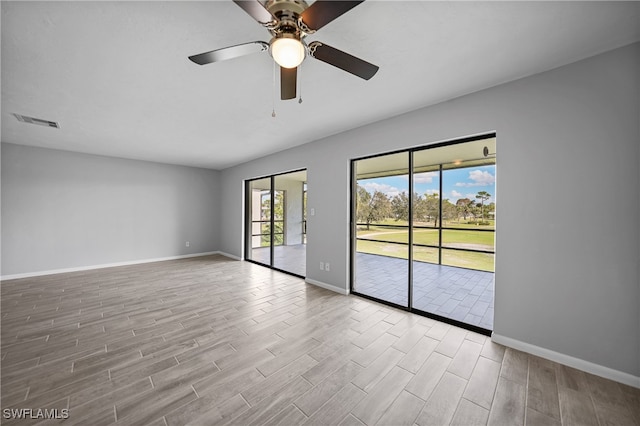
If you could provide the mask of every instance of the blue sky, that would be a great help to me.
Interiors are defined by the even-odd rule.
[[[459,198],[469,198],[473,200],[479,191],[485,191],[492,195],[489,202],[495,202],[495,165],[448,170],[443,171],[443,198],[447,198],[454,204]],[[391,197],[402,192],[408,192],[408,175],[367,179],[358,180],[358,184],[371,193],[377,190],[385,193]],[[439,189],[439,183],[438,172],[429,172],[414,175],[414,191],[421,195],[437,193]]]

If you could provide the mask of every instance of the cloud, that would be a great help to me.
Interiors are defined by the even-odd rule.
[[[461,193],[456,191],[457,190],[452,190],[451,192],[451,196],[454,197],[461,197],[462,195]]]
[[[470,171],[468,179],[473,182],[457,182],[454,186],[461,187],[492,186],[495,182],[495,176],[488,172],[479,170]]]
[[[369,192],[372,194],[377,191],[384,193],[389,197],[393,197],[403,192],[407,192],[400,189],[387,184],[382,184],[375,182],[368,182],[361,185]]]
[[[417,183],[431,183],[433,182],[433,178],[438,176],[439,174],[440,173],[433,171],[435,172],[430,172],[418,173],[414,174],[414,182]]]

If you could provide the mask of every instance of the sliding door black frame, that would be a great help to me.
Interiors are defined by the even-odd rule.
[[[274,270],[304,279],[306,277],[274,266],[274,244],[275,222],[275,177],[308,170],[303,168],[249,179],[245,179],[245,201],[244,205],[245,227],[244,260],[262,266],[267,267]],[[270,222],[270,232],[269,239],[270,259],[269,264],[267,264],[251,259],[250,255],[252,248],[252,224],[253,220],[252,216],[251,182],[258,180],[268,179],[270,179],[270,197],[271,203],[269,224]]]
[[[492,331],[484,328],[418,309],[413,308],[413,200],[413,169],[414,165],[413,158],[415,152],[481,140],[495,138],[496,131],[484,134],[437,143],[411,148],[398,150],[357,158],[350,160],[350,176],[351,180],[350,203],[350,263],[349,267],[350,293],[360,297],[420,315],[481,334],[491,336]],[[357,195],[357,184],[356,161],[396,154],[404,153],[408,154],[409,176],[409,207],[408,212],[409,216],[408,225],[409,234],[408,239],[409,248],[408,261],[408,306],[404,306],[357,292],[354,287],[355,279],[355,258],[357,246],[357,222],[356,217]],[[442,247],[442,229],[439,229],[439,246]],[[442,179],[439,179],[440,196],[442,198]],[[439,204],[440,212],[442,218],[442,200]],[[441,249],[439,249],[439,263],[441,263]],[[440,175],[442,175],[442,165],[440,165]]]

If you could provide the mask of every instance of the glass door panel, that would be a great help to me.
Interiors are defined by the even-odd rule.
[[[442,175],[446,186],[460,188],[460,192],[455,191],[456,198],[451,205],[449,217],[443,232],[442,246],[443,252],[441,264],[490,272],[494,272],[495,234],[495,160],[490,158],[481,162],[477,160],[462,162],[457,165],[448,163]]]
[[[246,258],[267,265],[271,266],[271,243],[272,239],[271,232],[271,178],[264,178],[248,182],[247,189],[248,194],[247,199],[247,214],[249,218],[247,225],[248,225]]]
[[[353,290],[358,293],[405,307],[409,306],[408,293],[409,255],[409,157],[407,152],[360,160],[354,163],[355,183],[355,204],[354,208],[355,232],[354,274]]]
[[[495,214],[495,158],[485,154],[485,150],[490,153],[495,153],[495,138],[488,138],[469,142],[413,151],[413,182],[414,190],[413,243],[412,308],[446,319],[484,329],[491,330],[493,325],[493,290]],[[422,254],[426,249],[430,250],[429,255]]]
[[[273,267],[302,276],[306,276],[306,186],[307,172],[303,171],[283,174],[274,176],[274,222]]]
[[[428,312],[434,297],[434,288],[438,288],[438,281],[434,279],[432,269],[439,264],[441,253],[439,248],[441,239],[440,225],[441,215],[441,191],[440,166],[433,163],[432,150],[424,150],[413,153],[413,215],[412,238],[413,244],[411,248],[413,253],[412,262],[413,276],[412,285],[412,307]]]
[[[439,245],[441,236],[439,230],[439,223],[441,214],[440,183],[440,175],[439,166],[432,164],[428,151],[413,152],[413,219],[412,228],[413,244],[412,249],[414,262],[420,262],[439,263]]]

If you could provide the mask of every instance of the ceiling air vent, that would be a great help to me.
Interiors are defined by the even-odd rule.
[[[23,115],[17,114],[13,114],[17,119],[17,120],[21,122],[39,125],[43,126],[56,128],[60,128],[59,124],[56,122],[40,119]]]

